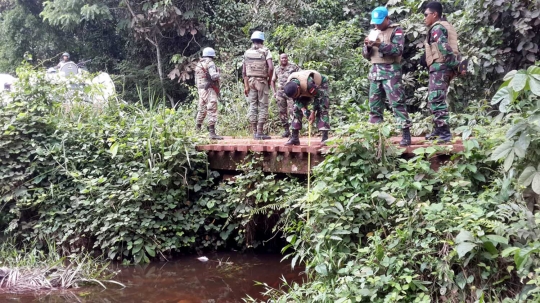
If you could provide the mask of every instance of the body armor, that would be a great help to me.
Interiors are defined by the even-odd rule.
[[[437,21],[431,26],[429,30],[424,44],[426,56],[426,61],[428,68],[434,62],[442,63],[445,62],[445,58],[440,51],[438,47],[438,43],[429,43],[430,36],[431,30],[435,25],[439,24],[443,26],[447,30],[448,34],[448,42],[454,54],[458,55],[459,53],[457,35],[457,33],[452,25],[446,21]]]
[[[305,70],[303,71],[295,72],[290,75],[288,79],[288,82],[292,80],[294,78],[299,80],[300,82],[300,96],[313,97],[315,96],[311,94],[310,94],[308,90],[308,78],[311,76],[317,86],[320,86],[322,82],[322,77],[320,73],[314,70]]]
[[[244,61],[246,69],[246,75],[249,77],[257,77],[268,78],[268,65],[266,59],[268,52],[267,48],[263,47],[260,48],[252,47],[245,52],[244,57]]]
[[[198,89],[207,89],[213,82],[211,78],[210,72],[210,68],[213,63],[212,59],[208,58],[202,58],[196,66],[195,71],[195,76],[196,84]]]
[[[401,63],[401,56],[383,56],[379,51],[378,47],[372,46],[372,53],[370,59],[373,64],[377,64],[381,63],[384,64]],[[394,24],[390,24],[386,30],[380,32],[377,38],[381,43],[390,44],[392,39],[392,35],[394,31],[400,25],[396,23],[392,23]]]

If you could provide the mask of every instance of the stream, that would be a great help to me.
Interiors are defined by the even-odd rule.
[[[289,260],[280,261],[283,255],[275,254],[258,254],[217,253],[205,255],[210,261],[204,262],[197,260],[197,256],[184,257],[168,262],[156,262],[144,265],[126,266],[118,264],[111,265],[112,269],[119,271],[118,275],[112,279],[125,284],[126,289],[114,284],[106,284],[107,289],[95,286],[61,291],[57,290],[26,293],[4,293],[0,289],[0,302],[97,302],[110,303],[114,302],[189,303],[201,303],[240,302],[249,295],[253,298],[262,299],[263,286],[255,285],[255,281],[266,283],[273,287],[278,287],[282,284],[281,280],[282,276],[289,282],[294,281],[301,282],[305,276],[301,274],[301,268],[291,269]]]

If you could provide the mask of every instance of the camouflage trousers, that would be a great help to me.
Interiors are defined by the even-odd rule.
[[[302,130],[302,120],[303,116],[302,109],[303,107],[308,108],[308,104],[313,101],[313,110],[316,111],[315,116],[315,122],[317,126],[318,130],[330,130],[329,119],[329,107],[328,82],[322,83],[319,89],[318,87],[320,96],[317,98],[301,97],[294,100],[293,119],[291,125],[292,130]]]
[[[208,114],[208,125],[215,125],[217,121],[217,116],[218,116],[217,112],[218,106],[217,107],[218,98],[215,90],[211,88],[207,89],[202,89],[198,89],[199,98],[198,107],[198,111],[196,119],[196,124],[203,124],[204,119]]]
[[[409,128],[412,124],[407,111],[405,100],[405,94],[401,82],[401,77],[391,77],[393,78],[382,80],[372,80],[370,83],[369,98],[370,116],[369,123],[379,123],[383,121],[383,111],[385,107],[383,98],[385,94],[390,103],[395,116],[400,123],[402,128]]]
[[[428,101],[431,113],[433,114],[433,121],[436,126],[440,127],[448,124],[449,118],[448,106],[446,100],[447,91],[449,84],[451,78],[449,73],[445,70],[440,71],[429,72]]]
[[[248,81],[250,90],[248,94],[247,99],[249,103],[249,107],[248,118],[250,123],[266,123],[268,117],[269,95],[269,87],[268,82],[266,78],[262,78],[250,77]]]
[[[282,90],[281,90],[276,93],[276,98],[279,116],[282,126],[287,126],[289,125],[289,121],[292,120],[292,117],[294,102],[291,98],[288,98]]]

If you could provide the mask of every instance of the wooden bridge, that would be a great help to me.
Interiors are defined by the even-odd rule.
[[[196,146],[198,151],[204,151],[208,153],[209,167],[210,169],[222,171],[238,171],[237,166],[252,152],[260,153],[263,158],[263,171],[277,173],[307,174],[308,170],[308,154],[311,167],[315,166],[323,161],[326,153],[330,147],[325,146],[319,147],[320,137],[315,137],[311,139],[311,146],[308,146],[308,137],[299,138],[302,144],[297,146],[285,146],[287,139],[275,137],[269,140],[257,140],[244,138],[224,137],[224,140],[214,141],[210,144]],[[457,140],[454,144],[436,146],[449,146],[447,153],[438,153],[437,156],[431,158],[432,168],[437,169],[441,162],[450,154],[463,151],[463,146],[461,140]],[[421,148],[426,148],[434,145],[421,137],[412,137],[412,144],[404,149],[403,153],[405,157],[414,155],[414,150]],[[393,137],[389,140],[394,144],[398,145],[401,137]]]

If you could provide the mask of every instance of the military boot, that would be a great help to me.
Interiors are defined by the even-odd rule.
[[[219,136],[215,133],[215,125],[209,125],[208,128],[210,138],[214,140],[223,140],[223,137]]]
[[[281,137],[284,138],[288,138],[290,135],[289,124],[285,124],[284,127],[284,132]]]
[[[411,136],[410,129],[408,128],[403,128],[402,131],[402,139],[400,142],[400,146],[402,146],[402,147],[411,145]]]
[[[449,125],[448,126],[447,124],[440,127],[439,128],[439,136],[437,142],[437,143],[442,144],[450,142],[452,140],[452,136]]]
[[[258,139],[257,132],[257,123],[251,123],[251,124],[250,128],[253,134],[253,138],[256,139]]]
[[[439,137],[440,133],[440,128],[436,125],[435,124],[432,133],[426,135],[425,138],[427,140],[435,140]]]
[[[285,144],[285,146],[300,145],[299,134],[299,130],[293,129],[292,132],[292,134],[288,141]]]
[[[326,144],[327,139],[328,141],[328,130],[322,130],[321,133],[322,131],[322,136],[320,145],[323,146],[327,145]]]
[[[263,132],[264,127],[264,123],[258,123],[257,128],[257,130],[256,139],[261,140],[266,140],[271,139],[271,137],[267,135],[266,136]]]
[[[202,131],[201,130],[202,125],[200,124],[196,124],[196,131],[198,132]]]

